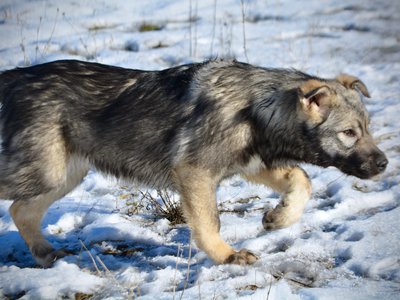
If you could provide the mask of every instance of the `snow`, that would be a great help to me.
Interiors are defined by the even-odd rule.
[[[13,266],[5,267],[1,267],[0,274],[0,282],[2,283],[3,293],[6,294],[19,294],[29,290],[29,297],[36,299],[55,299],[60,292],[64,293],[68,296],[72,296],[77,292],[87,292],[104,284],[105,280],[97,276],[92,275],[86,272],[81,271],[77,265],[59,261],[54,266],[54,267],[48,270],[46,276],[42,276],[42,270],[38,269],[23,269]],[[63,277],[63,280],[60,280],[60,273]]]
[[[266,233],[260,224],[263,212],[279,203],[279,195],[261,186],[253,185],[236,176],[221,183],[217,193],[219,207],[221,211],[221,235],[236,248],[249,248],[261,257],[253,266],[215,265],[191,243],[190,232],[185,225],[174,225],[165,219],[157,219],[140,195],[136,186],[124,184],[91,171],[79,187],[51,207],[43,222],[43,232],[54,247],[70,250],[73,254],[58,261],[51,269],[37,268],[8,213],[11,201],[0,201],[0,298],[41,299],[72,298],[91,294],[93,299],[171,299],[175,298],[190,299],[400,299],[400,132],[398,118],[400,111],[400,2],[388,0],[265,1],[244,0],[246,49],[243,42],[242,8],[240,0],[168,1],[93,1],[56,0],[52,1],[2,0],[0,4],[0,70],[61,59],[79,59],[139,69],[160,69],[183,63],[199,61],[212,57],[234,57],[257,65],[275,67],[294,67],[317,75],[331,77],[343,72],[358,76],[367,84],[372,97],[364,100],[371,115],[371,130],[379,145],[389,158],[389,165],[385,173],[375,180],[362,180],[344,175],[334,168],[323,169],[304,165],[313,183],[313,195],[300,222],[288,228]],[[143,24],[158,26],[160,30],[138,31]]]

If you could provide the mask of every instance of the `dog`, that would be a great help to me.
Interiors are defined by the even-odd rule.
[[[0,74],[1,129],[2,147],[0,155],[0,198],[14,200],[10,208],[10,213],[20,233],[38,264],[47,267],[66,254],[62,249],[56,250],[45,240],[40,229],[41,220],[49,206],[69,192],[80,183],[92,166],[101,172],[161,189],[169,188],[180,194],[183,212],[196,243],[216,263],[251,264],[259,258],[247,249],[236,251],[222,239],[219,233],[220,224],[216,201],[216,189],[222,179],[239,174],[249,181],[265,185],[282,194],[282,200],[274,209],[266,212],[262,220],[265,230],[271,230],[286,227],[298,221],[311,194],[310,180],[299,164],[306,163],[323,167],[334,166],[343,172],[363,179],[370,178],[384,171],[388,162],[384,154],[375,144],[368,129],[369,118],[361,97],[370,97],[366,86],[361,80],[353,76],[343,74],[333,79],[322,79],[296,70],[263,68],[235,61],[216,60],[179,66],[159,71],[143,71],[72,60],[65,60],[5,71]]]

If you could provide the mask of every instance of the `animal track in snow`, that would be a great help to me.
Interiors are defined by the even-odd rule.
[[[335,257],[335,266],[338,267],[342,265],[348,261],[354,256],[350,247],[347,248],[343,249],[338,249],[337,253]]]
[[[356,231],[357,232],[353,232],[350,236],[345,239],[345,241],[350,242],[355,242],[359,241],[364,237],[364,233]]]
[[[288,250],[294,243],[294,239],[287,238],[283,238],[283,239],[277,242],[276,246],[272,251],[271,249],[271,253],[282,252],[284,252]]]

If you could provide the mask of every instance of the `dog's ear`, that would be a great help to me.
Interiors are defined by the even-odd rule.
[[[341,83],[344,87],[357,90],[362,93],[365,97],[370,98],[370,95],[366,86],[360,79],[354,76],[346,74],[342,74],[338,76],[337,75],[336,80]]]
[[[321,123],[328,118],[330,112],[331,104],[331,98],[332,92],[325,82],[320,81],[318,80],[312,79],[307,81],[300,86],[300,104],[302,112],[312,121],[316,123]]]

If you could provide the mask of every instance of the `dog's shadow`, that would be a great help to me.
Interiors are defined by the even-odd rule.
[[[106,240],[90,244],[86,244],[80,240],[81,229],[76,229],[61,236],[57,235],[49,235],[45,238],[57,249],[63,248],[71,254],[59,260],[75,264],[80,268],[89,270],[96,274],[105,276],[111,272],[117,274],[124,272],[128,267],[132,267],[139,273],[145,273],[152,277],[154,272],[165,269],[180,273],[184,279],[177,283],[176,291],[184,290],[195,284],[198,276],[198,262],[192,258],[198,251],[190,246],[190,230],[185,226],[176,226],[169,242],[161,243],[145,237],[139,239],[115,240]],[[41,268],[36,263],[27,246],[18,231],[7,231],[0,236],[0,266],[16,266],[20,268]],[[55,224],[63,214],[51,213],[43,219],[43,225]],[[118,229],[110,226],[96,229],[100,231],[105,230],[108,236],[118,236]],[[4,221],[9,221],[9,215],[3,215]]]
[[[192,258],[197,254],[198,250],[191,247],[190,230],[184,226],[178,226],[174,228],[175,233],[167,243],[156,242],[152,239],[143,238],[137,239],[106,241],[102,241],[92,245],[86,246],[87,250],[78,245],[74,254],[62,260],[78,265],[81,269],[89,269],[94,272],[100,272],[106,275],[110,272],[117,274],[124,272],[128,267],[134,269],[134,272],[147,274],[146,279],[147,282],[158,279],[157,272],[163,270],[171,270],[171,275],[180,273],[182,279],[175,282],[175,292],[183,291],[195,285],[199,274],[199,261]],[[103,229],[110,231],[118,229],[112,228]]]
[[[23,239],[17,231],[8,231],[0,235],[0,243],[1,247],[0,254],[0,266],[16,266],[22,268],[31,268],[36,267],[35,261]]]

